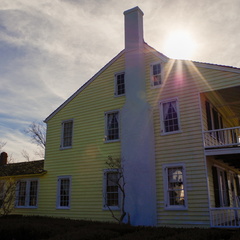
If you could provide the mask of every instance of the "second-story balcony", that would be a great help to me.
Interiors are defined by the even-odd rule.
[[[217,129],[203,132],[204,140],[204,145],[205,149],[222,148],[231,148],[236,147],[240,148],[240,126],[236,127],[220,129]]]

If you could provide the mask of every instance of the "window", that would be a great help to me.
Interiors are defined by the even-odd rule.
[[[62,177],[58,177],[58,181],[57,198],[57,208],[69,209],[70,207],[70,191],[71,181],[71,177],[67,176],[60,176]]]
[[[105,137],[106,141],[120,140],[119,139],[119,112],[117,111],[113,111],[115,112],[111,112],[105,113],[105,126],[106,124],[105,131]]]
[[[35,207],[37,206],[38,190],[38,180],[21,180],[20,182],[19,180],[17,187],[17,191],[16,206],[19,207]]]
[[[154,86],[158,86],[162,84],[161,68],[161,64],[159,63],[155,63],[157,64],[152,64],[151,67],[151,85]]]
[[[62,124],[62,136],[61,147],[64,148],[68,148],[72,146],[72,142],[73,128],[73,121],[71,120],[67,120],[69,121],[64,121]]]
[[[116,73],[115,76],[115,95],[117,96],[124,95],[125,93],[125,73],[123,72],[121,73]]]
[[[177,99],[172,99],[174,100],[165,101],[160,103],[161,121],[161,132],[164,133],[171,133],[178,132],[180,129],[179,118],[178,107],[178,103]]]
[[[186,197],[186,192],[185,173],[185,169],[183,165],[180,164],[172,166],[171,165],[167,166],[164,166],[164,171],[165,191],[165,206],[168,208],[172,208],[176,209],[177,208],[182,209],[186,209],[187,204]]]
[[[225,207],[230,206],[229,193],[228,181],[227,176],[227,172],[220,168],[213,166],[212,169],[213,181],[214,191],[215,203],[215,207]]]
[[[223,123],[223,119],[221,114],[207,101],[205,103],[206,108],[207,126],[207,127],[209,131],[212,130],[222,129],[224,128]],[[215,138],[220,142],[223,143],[225,142],[225,138],[224,131],[216,131],[211,133],[211,136]]]
[[[104,208],[119,209],[119,184],[119,174],[117,168],[114,172],[114,170],[105,170],[104,175]]]

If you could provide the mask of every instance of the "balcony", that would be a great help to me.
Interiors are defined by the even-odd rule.
[[[204,138],[204,145],[205,149],[222,148],[240,148],[240,126],[236,127],[228,128],[212,130],[203,132]]]

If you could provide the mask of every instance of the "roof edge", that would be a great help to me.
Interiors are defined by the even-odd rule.
[[[72,100],[82,91],[93,81],[105,70],[109,67],[112,63],[123,55],[125,51],[125,49],[120,52],[112,59],[105,65],[92,77],[86,82],[75,92],[66,100],[54,111],[43,121],[46,123],[53,117],[63,108]]]
[[[194,61],[186,60],[192,62],[194,65],[198,67],[211,69],[224,71],[236,73],[240,73],[240,68],[231,66],[223,65],[216,64],[212,63],[207,63]]]

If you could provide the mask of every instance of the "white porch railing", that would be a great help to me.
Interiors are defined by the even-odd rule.
[[[234,127],[230,128],[218,129],[214,130],[206,131],[203,132],[204,136],[204,142],[205,148],[209,148],[226,147],[230,147],[239,146],[240,148],[240,127]]]
[[[228,207],[230,208],[212,208],[210,209],[211,217],[211,227],[222,228],[240,228],[240,208],[232,208]]]

